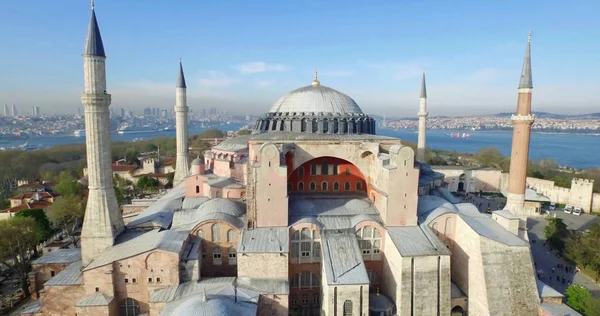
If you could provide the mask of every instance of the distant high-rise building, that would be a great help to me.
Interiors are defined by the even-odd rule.
[[[121,108],[120,113],[121,118],[125,118],[125,112],[124,108]]]
[[[8,104],[4,104],[4,116],[6,117],[10,116],[9,111],[10,113],[9,108]]]
[[[145,116],[151,116],[152,112],[151,114],[151,109],[149,108],[145,108],[143,114]]]
[[[80,111],[81,113],[79,106],[77,109],[77,114],[78,116],[81,115]]]
[[[168,114],[168,111],[164,109],[162,111],[161,109],[160,117],[163,118],[167,118]]]
[[[12,104],[11,107],[12,111],[11,113],[13,117],[17,117],[18,114],[16,105]]]
[[[206,117],[207,112],[205,108],[203,108],[201,112],[201,116],[204,117]]]
[[[32,113],[31,113],[33,117],[39,117],[40,115],[40,107],[38,106],[33,106],[32,109]]]

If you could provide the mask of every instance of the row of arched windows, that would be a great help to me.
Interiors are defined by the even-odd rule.
[[[213,265],[222,265],[223,261],[222,255],[222,251],[220,247],[216,246],[217,247],[213,247],[213,253],[212,251],[213,261]],[[227,249],[228,255],[228,259],[227,263],[230,265],[236,265],[237,263],[237,252],[235,248],[231,247]]]
[[[291,239],[291,253],[290,255],[292,263],[306,263],[319,262],[321,257],[320,233],[316,230],[311,231],[308,227],[301,230],[295,231]]]
[[[292,279],[290,284],[290,288],[295,289],[309,289],[320,288],[320,282],[318,278],[314,273],[305,271],[307,272],[302,272],[295,275]]]
[[[293,183],[289,182],[288,185],[288,191],[305,191],[305,187],[304,182],[301,181],[296,184],[296,190],[294,187]],[[322,181],[320,185],[320,191],[328,191],[330,187],[328,181]],[[363,181],[357,181],[355,185],[355,191],[363,191]],[[317,183],[312,180],[309,184],[309,191],[317,191]],[[353,191],[351,182],[344,182],[344,191]],[[336,181],[337,182],[333,182],[332,189],[334,191],[340,191],[340,183]]]
[[[220,226],[217,224],[213,224],[211,227],[211,240],[209,241],[216,242],[221,242],[223,241],[221,237]],[[226,242],[228,242],[232,243],[236,241],[236,234],[234,230],[230,229],[227,232],[227,238]],[[205,236],[204,232],[201,228],[196,233],[198,237],[202,238],[204,240],[208,240],[207,236]]]

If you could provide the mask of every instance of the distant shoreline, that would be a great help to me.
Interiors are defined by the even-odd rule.
[[[512,133],[512,130],[495,130],[491,129],[479,130],[452,129],[451,129],[428,128],[429,131],[442,131],[455,132],[474,133],[472,132],[481,133]],[[575,131],[569,132],[562,132],[540,131],[532,130],[531,132],[535,134],[546,134],[567,135],[590,136],[600,136],[600,132],[579,132]],[[397,129],[386,127],[378,127],[381,129],[396,131],[418,131],[418,129]]]

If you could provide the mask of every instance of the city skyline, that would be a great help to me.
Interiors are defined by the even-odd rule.
[[[141,6],[131,1],[118,2],[105,0],[96,3],[107,51],[108,89],[114,99],[112,107],[139,111],[146,107],[171,108],[173,103],[178,58],[183,57],[187,70],[189,109],[218,107],[236,114],[262,114],[278,98],[297,87],[310,84],[315,64],[319,69],[319,80],[325,85],[350,95],[366,112],[389,116],[417,116],[421,71],[427,71],[430,115],[487,114],[512,111],[516,103],[515,93],[528,31],[533,29],[534,110],[556,113],[595,113],[600,96],[592,87],[600,84],[590,75],[598,70],[591,53],[599,45],[589,40],[589,30],[599,27],[590,14],[598,5],[590,1],[568,6],[552,0],[539,7],[536,1],[526,4],[509,1],[501,5],[480,3],[427,4],[384,2],[377,6],[343,5],[339,2],[312,3],[310,7],[278,3],[260,3],[249,5],[240,1],[218,4],[185,2],[176,8],[164,3],[147,3]],[[58,5],[34,0],[26,7],[11,3],[0,4],[0,33],[12,49],[0,52],[1,59],[14,61],[5,67],[11,75],[0,78],[0,103],[15,104],[24,109],[37,105],[63,113],[77,112],[82,73],[79,65],[71,61],[80,52],[90,3],[71,0]],[[33,58],[43,48],[45,58]]]

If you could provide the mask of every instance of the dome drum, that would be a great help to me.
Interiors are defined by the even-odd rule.
[[[318,133],[325,134],[375,134],[376,125],[374,119],[363,114],[352,116],[345,115],[335,116],[277,116],[270,114],[258,119],[253,129],[260,132],[275,132],[279,131],[292,132]]]

